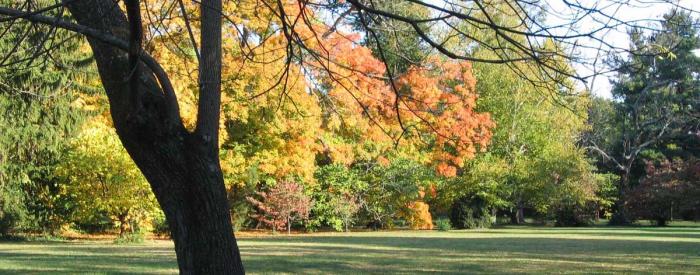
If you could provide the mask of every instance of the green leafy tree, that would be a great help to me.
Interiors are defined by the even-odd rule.
[[[515,223],[523,223],[523,209],[529,207],[543,214],[548,213],[558,203],[556,194],[564,194],[566,189],[561,182],[566,182],[572,187],[587,189],[588,194],[596,189],[597,181],[593,181],[595,168],[590,165],[582,148],[578,146],[578,138],[586,126],[586,107],[588,103],[587,96],[560,85],[555,80],[544,85],[535,85],[517,74],[501,70],[493,66],[477,65],[474,70],[477,77],[477,88],[480,92],[479,110],[491,113],[496,125],[488,154],[480,155],[468,165],[471,171],[466,171],[460,185],[488,185],[492,197],[499,197],[490,201],[507,200],[507,206],[500,204],[500,208],[511,208],[511,220]],[[479,54],[490,55],[485,50]]]
[[[431,168],[409,159],[398,158],[386,164],[372,163],[357,164],[354,168],[360,173],[362,180],[367,182],[367,189],[360,196],[360,203],[362,207],[362,212],[370,225],[375,228],[382,227],[393,227],[401,219],[405,220],[415,214],[410,204],[423,199],[425,193],[438,178]]]
[[[317,183],[310,192],[314,202],[313,208],[311,210],[311,218],[307,223],[307,227],[314,228],[322,225],[329,226],[337,231],[348,231],[349,226],[353,224],[357,213],[360,209],[359,199],[358,196],[366,190],[367,186],[365,182],[361,181],[355,170],[349,169],[341,164],[331,164],[320,167],[316,172],[315,176]]]

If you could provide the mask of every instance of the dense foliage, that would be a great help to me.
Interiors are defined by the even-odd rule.
[[[246,36],[265,39],[224,38],[225,47],[219,145],[221,166],[235,229],[257,228],[349,231],[354,225],[376,229],[402,227],[415,229],[486,228],[496,222],[525,223],[525,216],[560,226],[584,226],[613,211],[627,219],[651,219],[663,224],[676,217],[699,218],[698,158],[700,133],[698,127],[700,59],[692,52],[700,46],[695,20],[683,12],[666,15],[660,33],[631,30],[631,56],[610,59],[622,68],[614,84],[613,100],[595,98],[555,71],[542,82],[531,81],[541,77],[534,62],[513,62],[514,71],[499,65],[450,60],[434,53],[415,36],[415,28],[388,18],[348,19],[354,25],[370,24],[376,31],[368,38],[348,30],[331,30],[323,24],[307,24],[294,30],[302,35],[325,34],[310,48],[327,53],[334,60],[326,63],[281,47],[287,37],[269,30],[279,23],[254,1],[246,0],[224,7],[240,17],[226,19],[245,29]],[[57,233],[62,230],[138,232],[145,227],[163,234],[167,225],[148,184],[125,150],[112,127],[105,96],[99,95],[91,58],[80,53],[85,44],[58,31],[57,38],[67,38],[51,58],[20,60],[9,59],[0,70],[0,217],[0,234],[23,231]],[[184,125],[193,131],[197,117],[197,54],[187,47],[190,38],[185,31],[164,35],[158,31],[183,30],[183,17],[156,0],[145,8],[161,26],[146,34],[146,51],[162,62],[174,84]],[[38,29],[28,40],[17,42],[19,33],[10,33],[0,39],[0,52],[11,51],[15,43],[33,43],[49,30]],[[386,7],[406,16],[422,16],[426,11],[403,1],[381,1]],[[475,47],[447,39],[446,48],[469,47],[474,57],[497,58],[493,49]],[[464,32],[479,39],[497,39],[491,31],[463,25]],[[182,9],[192,15],[193,31],[198,32],[195,3],[183,3]],[[549,40],[545,47],[563,55],[567,49]],[[494,11],[495,19],[508,22],[514,18]],[[561,71],[573,70],[565,61],[555,61]],[[422,31],[440,35],[439,27]],[[408,35],[395,35],[388,27]]]
[[[695,52],[700,46],[696,19],[686,12],[675,11],[664,15],[660,32],[647,33],[643,30],[635,29],[630,32],[631,47],[628,58],[614,57],[611,61],[621,68],[615,81],[612,92],[614,101],[598,100],[591,110],[591,122],[593,129],[587,141],[598,160],[600,167],[617,174],[619,179],[616,185],[619,199],[615,206],[615,214],[611,222],[615,224],[628,224],[636,218],[629,211],[637,212],[642,209],[629,209],[631,205],[642,206],[635,201],[643,188],[653,188],[651,184],[642,184],[644,177],[650,175],[645,163],[650,161],[658,163],[675,162],[676,158],[687,160],[698,157],[697,145],[700,141],[698,122],[700,105],[700,58]],[[666,197],[666,204],[672,203],[675,199]]]
[[[19,55],[8,56],[2,61],[3,65],[0,69],[0,142],[0,235],[13,228],[34,231],[55,232],[65,220],[65,216],[70,210],[70,203],[58,194],[60,188],[55,175],[55,169],[63,156],[68,145],[68,140],[77,130],[85,114],[74,104],[78,92],[90,92],[88,88],[79,82],[86,77],[84,69],[90,57],[79,50],[81,42],[66,32],[55,31],[56,40],[62,41],[61,46],[54,50],[54,54],[63,57],[59,60],[46,57],[29,58]],[[3,34],[0,44],[0,52],[6,53],[15,50],[16,45],[31,45],[41,42],[48,29],[38,28],[33,30],[13,30]],[[44,45],[51,48],[55,45]]]
[[[684,218],[698,219],[700,212],[700,202],[698,198],[700,194],[700,161],[693,159],[685,161],[681,159],[676,159],[672,161],[664,160],[658,166],[651,162],[647,162],[646,169],[646,176],[630,192],[628,200],[633,218],[653,220],[659,225],[666,225],[668,221],[673,219],[675,210],[677,216],[687,216]]]

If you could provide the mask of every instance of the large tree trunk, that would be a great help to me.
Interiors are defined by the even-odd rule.
[[[173,193],[161,195],[159,200],[168,220],[175,246],[179,268],[182,274],[240,274],[244,272],[236,242],[233,234],[228,204],[225,195],[223,182],[217,161],[201,159],[197,160],[190,158],[194,161],[189,168],[182,167],[182,173],[172,173],[172,170],[160,170],[155,172],[160,174],[164,184],[170,184],[174,183],[182,188]]]
[[[180,274],[243,274],[244,270],[231,225],[230,214],[218,156],[217,137],[205,129],[219,126],[205,125],[202,131],[189,132],[185,129],[180,118],[176,101],[161,78],[155,79],[152,69],[139,62],[138,75],[131,77],[127,53],[90,36],[88,40],[93,51],[101,79],[109,100],[111,113],[116,130],[125,148],[148,181],[167,219],[175,247]],[[125,15],[110,0],[83,0],[70,2],[67,7],[78,23],[124,40],[128,40],[129,26]],[[216,98],[208,98],[205,112],[214,112]],[[129,81],[139,81],[137,89],[129,87]],[[210,124],[219,120],[217,116],[208,118],[205,122]],[[202,64],[212,66],[217,64]]]

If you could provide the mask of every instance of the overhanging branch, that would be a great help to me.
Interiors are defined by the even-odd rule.
[[[20,18],[34,23],[38,23],[52,26],[77,33],[81,34],[117,48],[126,52],[130,51],[129,43],[113,35],[82,25],[71,22],[58,18],[40,14],[30,13],[5,7],[0,7],[0,15],[4,15],[13,18]],[[138,55],[140,60],[151,70],[160,84],[172,114],[179,116],[177,98],[173,87],[165,71],[153,57],[141,50]]]

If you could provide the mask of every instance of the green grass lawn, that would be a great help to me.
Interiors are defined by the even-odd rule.
[[[597,227],[585,228],[511,227],[496,229],[441,232],[435,231],[407,231],[340,233],[322,233],[292,236],[245,237],[239,239],[245,266],[249,274],[270,273],[293,273],[297,274],[324,273],[458,273],[645,273],[667,274],[672,273],[700,273],[700,225],[681,226],[661,228],[648,227],[622,228]],[[0,273],[173,273],[177,271],[171,241],[150,241],[137,245],[116,245],[109,242],[81,241],[60,242],[0,242]]]

